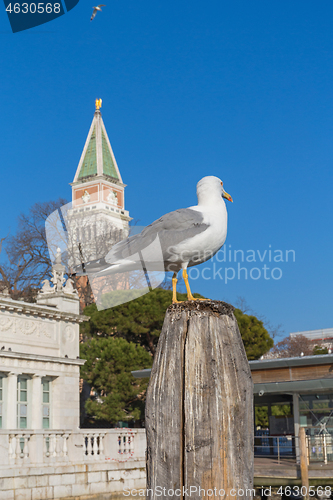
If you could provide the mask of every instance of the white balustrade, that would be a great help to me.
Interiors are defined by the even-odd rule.
[[[106,432],[97,432],[94,430],[92,431],[85,431],[84,436],[84,444],[83,448],[84,452],[83,456],[84,460],[104,460],[105,456],[104,455],[104,447],[103,440]]]
[[[67,440],[69,439],[70,433],[62,431],[55,431],[43,431],[43,452],[44,460],[52,462],[68,461],[68,447]]]
[[[15,436],[16,444],[15,454],[16,458],[23,458],[23,456],[21,456],[21,439],[22,435],[20,434],[19,434]]]
[[[134,452],[134,431],[132,431],[127,429],[125,430],[118,431],[118,454],[123,455],[128,458],[132,458],[130,457],[133,456]]]
[[[29,448],[30,444],[30,439],[33,432],[21,431],[15,432],[9,432],[8,436],[9,440],[8,445],[8,458],[9,463],[23,463],[29,462],[30,454]]]
[[[0,443],[3,455],[0,459],[0,467],[5,466],[32,464],[44,465],[68,463],[74,464],[98,461],[102,462],[109,461],[124,462],[128,460],[144,459],[145,449],[145,430],[123,429],[85,429],[77,431],[49,429],[36,431],[24,430],[8,430],[0,429]],[[136,448],[136,435],[138,435],[138,443]]]
[[[67,433],[63,435],[63,450],[62,448],[63,457],[67,457],[68,455],[68,450],[67,441],[69,437],[69,434]]]

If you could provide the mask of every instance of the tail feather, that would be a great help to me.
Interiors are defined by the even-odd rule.
[[[73,275],[90,275],[88,274],[100,275],[118,273],[134,270],[140,270],[141,268],[140,263],[132,260],[124,259],[118,260],[111,263],[106,261],[104,257],[96,260],[91,261],[75,266],[73,270]]]
[[[86,275],[91,273],[92,274],[103,271],[105,269],[110,266],[110,264],[106,262],[105,258],[104,257],[96,260],[89,261],[85,263],[82,262],[80,265],[74,266],[72,275],[73,274],[78,275]]]

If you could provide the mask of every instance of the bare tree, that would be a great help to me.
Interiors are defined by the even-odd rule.
[[[298,357],[303,355],[307,356],[313,354],[313,349],[314,347],[312,341],[303,335],[300,334],[292,337],[286,337],[275,345],[270,352],[274,357],[282,358],[293,357]]]
[[[99,215],[74,212],[72,204],[60,198],[58,200],[34,204],[27,213],[19,215],[17,230],[14,235],[0,238],[0,291],[7,287],[12,298],[34,301],[43,281],[51,278],[52,263],[59,247],[62,254],[63,264],[66,264],[68,275],[72,274],[73,266],[89,260],[104,257],[115,243],[127,236],[127,231],[125,227],[113,225]],[[82,308],[96,300],[96,291],[103,293],[103,279],[99,280],[101,286],[95,284],[93,295],[92,286],[87,276],[72,276],[79,294]],[[107,279],[107,287],[113,289],[122,288],[119,277],[115,276]]]
[[[282,336],[284,332],[281,323],[275,326],[263,315],[257,314],[249,305],[244,297],[238,295],[236,303],[236,307],[241,310],[245,314],[252,315],[256,316],[259,320],[263,322],[266,329],[273,340],[278,336]]]
[[[18,227],[15,235],[5,237],[2,242],[2,250],[0,266],[0,274],[2,282],[2,287],[6,287],[10,291],[13,298],[24,298],[32,301],[43,280],[50,277],[51,263],[46,239],[45,228],[45,222],[48,216],[54,211],[66,203],[66,200],[60,198],[56,201],[52,201],[41,203],[36,203],[32,206],[27,214],[21,214],[18,219]]]
[[[244,297],[240,296],[238,296],[235,304],[237,308],[241,310],[244,314],[249,314],[247,313],[254,314],[253,310],[252,310]]]
[[[56,201],[34,204],[27,213],[19,216],[16,235],[0,237],[0,251],[2,250],[0,265],[0,291],[6,287],[13,298],[34,301],[43,280],[51,278],[52,263],[59,248],[69,276],[73,278],[80,297],[81,309],[93,302],[101,303],[109,292],[131,291],[132,295],[137,291],[140,297],[140,290],[147,288],[146,273],[141,270],[113,275],[97,277],[93,274],[83,276],[75,275],[75,271],[79,266],[84,271],[85,263],[103,258],[116,243],[128,236],[129,231],[137,232],[142,228],[136,227],[136,221],[130,228],[120,221],[111,222],[105,218],[103,214],[95,213],[90,210],[79,210],[62,198]]]

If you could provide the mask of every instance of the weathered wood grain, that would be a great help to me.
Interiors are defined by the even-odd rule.
[[[232,306],[222,302],[206,301],[202,302],[187,302],[170,306],[167,310],[153,365],[146,402],[147,458],[147,486],[149,499],[161,498],[157,492],[162,491],[162,498],[190,498],[194,500],[205,498],[250,498],[253,485],[253,387],[250,370]],[[239,495],[237,489],[245,490]]]
[[[308,452],[307,448],[306,435],[304,427],[299,428],[299,439],[300,461],[300,467],[302,487],[305,487],[305,495],[302,496],[305,500],[309,500],[309,484],[308,461]]]

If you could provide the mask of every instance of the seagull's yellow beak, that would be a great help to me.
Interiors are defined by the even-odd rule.
[[[222,196],[224,198],[230,201],[231,202],[233,202],[233,200],[231,196],[223,189]]]

